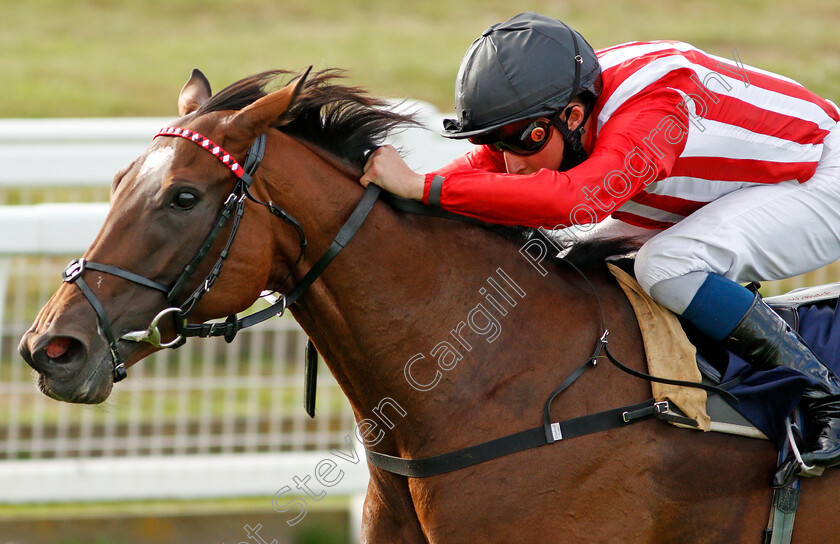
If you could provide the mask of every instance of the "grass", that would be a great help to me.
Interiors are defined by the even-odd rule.
[[[134,544],[138,542],[162,543],[179,542],[225,543],[232,544],[248,540],[245,526],[263,525],[261,535],[270,543],[277,536],[284,543],[306,544],[347,542],[349,527],[346,513],[350,503],[349,498],[329,494],[320,501],[308,500],[306,519],[292,528],[285,523],[292,516],[272,510],[272,496],[229,499],[135,501],[120,501],[67,504],[56,503],[48,504],[0,505],[0,542],[49,542],[53,544]],[[293,500],[294,496],[286,495],[286,500]]]
[[[291,386],[280,388],[256,388],[244,386],[233,390],[227,389],[199,390],[200,384],[184,393],[182,399],[177,392],[160,393],[153,391],[116,391],[106,406],[70,406],[70,412],[75,415],[85,411],[91,424],[104,424],[108,422],[115,424],[138,423],[138,416],[146,415],[139,424],[171,424],[179,422],[256,417],[253,407],[265,409],[277,407],[277,414],[297,414],[300,404],[300,386]],[[42,401],[42,407],[37,416],[30,410],[24,409],[15,419],[16,423],[23,426],[39,424],[55,425],[67,418],[60,413],[68,411],[66,406],[40,398],[41,394],[33,384],[31,391],[21,395],[20,405],[30,406],[37,401]],[[335,413],[346,404],[342,396],[335,396],[326,404],[320,403],[318,408],[330,414]],[[8,412],[0,409],[0,426],[9,425]],[[6,402],[0,402],[0,407],[6,408]],[[131,397],[140,397],[132,404]]]
[[[491,24],[527,9],[562,18],[580,30],[596,48],[637,39],[682,39],[725,57],[736,47],[745,63],[784,73],[830,98],[836,96],[840,71],[840,46],[833,31],[840,9],[833,0],[812,0],[795,4],[778,0],[684,2],[653,0],[583,0],[560,1],[538,0],[516,5],[500,0],[472,0],[437,2],[362,0],[343,2],[312,0],[305,2],[254,0],[110,0],[0,0],[4,26],[0,39],[0,117],[144,116],[174,114],[177,92],[194,65],[205,71],[216,89],[253,72],[277,68],[298,70],[312,63],[317,68],[338,67],[347,69],[351,82],[369,88],[375,95],[424,99],[446,112],[453,109],[452,87],[460,60],[472,40]]]
[[[144,361],[131,374],[134,379],[129,385],[117,388],[107,402],[101,405],[68,405],[47,399],[35,387],[30,371],[23,371],[16,381],[12,379],[11,366],[24,364],[20,359],[0,359],[0,383],[22,385],[20,389],[0,397],[0,428],[10,423],[12,403],[21,410],[15,417],[15,423],[22,425],[44,424],[53,425],[70,417],[75,421],[82,413],[90,425],[137,423],[153,423],[161,425],[182,422],[231,418],[255,418],[254,410],[277,410],[276,414],[300,414],[302,388],[296,370],[303,360],[283,363],[278,371],[276,362],[262,355],[255,362],[248,356],[250,362],[237,365],[234,373],[239,383],[235,387],[228,383],[231,371],[227,367],[227,359],[246,360],[239,351],[222,349],[210,360],[201,359],[205,352],[193,351],[186,366],[163,359],[169,352],[155,355]],[[321,415],[338,414],[346,408],[347,401],[330,376],[327,369],[322,367],[319,372],[322,376],[319,384],[318,409]],[[169,390],[157,390],[151,379]],[[37,413],[30,408],[36,404],[40,405]],[[212,387],[204,379],[212,380]]]
[[[272,509],[272,497],[243,497],[234,499],[170,500],[120,501],[76,503],[10,504],[0,504],[0,522],[6,520],[75,519],[97,517],[166,516],[201,514],[205,515],[220,514],[228,515],[240,512],[258,512],[275,513]],[[322,501],[309,501],[309,507],[313,512],[346,509],[349,498],[328,493]],[[296,496],[289,494],[283,498],[290,500]]]

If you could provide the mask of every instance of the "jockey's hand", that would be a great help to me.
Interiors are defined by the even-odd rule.
[[[412,171],[393,146],[386,145],[379,148],[370,155],[364,167],[364,173],[359,182],[366,188],[369,183],[373,183],[394,194],[408,199],[422,200],[426,176]]]

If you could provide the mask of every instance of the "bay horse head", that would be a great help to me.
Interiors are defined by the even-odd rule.
[[[237,331],[235,314],[250,307],[264,289],[280,289],[302,257],[307,242],[300,223],[272,200],[285,197],[282,188],[270,196],[264,180],[277,174],[276,153],[281,128],[298,138],[282,137],[296,149],[315,147],[299,142],[334,129],[323,145],[341,148],[347,162],[331,161],[355,174],[365,154],[388,129],[411,119],[386,110],[384,102],[369,98],[359,89],[329,84],[338,73],[329,69],[307,78],[309,70],[273,93],[264,89],[285,71],[266,72],[238,81],[214,96],[205,75],[195,69],[178,97],[179,120],[159,132],[146,152],[113,178],[111,204],[107,220],[83,258],[73,261],[63,273],[64,282],[41,311],[20,342],[20,355],[39,373],[39,388],[50,397],[68,402],[99,403],[107,398],[115,382],[125,377],[126,368],[157,350],[178,345],[185,330],[209,319],[232,316],[222,333],[230,340]],[[305,170],[307,166],[287,157],[283,168]],[[268,234],[278,217],[285,221],[280,235]],[[299,190],[288,199],[311,198]]]

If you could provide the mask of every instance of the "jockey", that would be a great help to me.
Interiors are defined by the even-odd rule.
[[[444,137],[470,140],[477,147],[447,166],[424,175],[411,171],[392,146],[383,146],[369,157],[361,183],[375,183],[394,193],[492,223],[561,229],[572,235],[632,235],[644,241],[634,263],[637,280],[650,296],[761,370],[784,365],[811,379],[803,405],[810,429],[803,448],[804,463],[826,467],[840,464],[840,381],[775,313],[740,282],[781,279],[810,271],[840,259],[840,112],[834,104],[817,96],[790,79],[709,55],[685,43],[665,41],[627,43],[595,52],[580,34],[556,20],[530,12],[488,28],[471,46],[461,64],[455,85],[456,120],[444,121]],[[799,466],[792,459],[779,468],[774,484],[781,485],[795,477]]]

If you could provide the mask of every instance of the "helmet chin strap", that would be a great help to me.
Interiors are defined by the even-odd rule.
[[[568,117],[564,122],[558,115],[554,124],[558,129],[563,137],[565,143],[562,161],[558,171],[565,171],[580,164],[588,158],[588,155],[584,148],[582,139],[584,128],[592,110],[592,104],[587,104],[584,108],[584,115],[582,120],[578,127],[572,130],[568,127]]]

